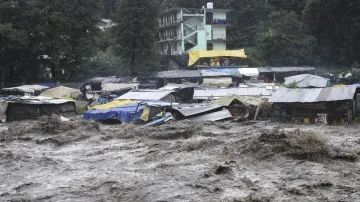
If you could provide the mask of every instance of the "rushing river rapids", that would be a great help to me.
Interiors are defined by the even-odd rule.
[[[257,123],[209,123],[175,122],[152,128],[145,128],[131,125],[123,126],[115,125],[111,126],[77,120],[62,122],[55,117],[34,122],[21,122],[3,125],[0,129],[0,201],[157,201],[245,201],[360,201],[360,167],[357,160],[360,147],[360,133],[356,126],[303,126],[281,125],[267,122]]]

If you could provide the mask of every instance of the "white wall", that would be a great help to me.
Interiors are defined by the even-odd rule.
[[[212,12],[213,14],[213,19],[216,19],[214,18],[219,19],[226,19],[227,15],[227,13],[223,11],[219,11],[213,10],[214,11],[210,10],[207,10],[207,12]]]
[[[213,39],[217,39],[219,38],[226,39],[226,27],[224,26],[220,26],[212,25],[212,29]]]
[[[208,40],[212,40],[212,29],[211,25],[207,25],[205,26],[206,38]]]
[[[213,50],[226,50],[226,41],[213,41],[208,43],[212,43],[213,45]]]

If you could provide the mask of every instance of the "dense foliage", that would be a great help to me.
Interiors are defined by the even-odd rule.
[[[125,68],[130,69],[132,76],[136,76],[144,71],[156,69],[158,58],[157,56],[159,52],[156,48],[157,38],[157,30],[158,24],[157,13],[158,15],[160,5],[158,0],[120,0],[118,3],[116,12],[114,16],[114,20],[117,25],[113,29],[113,37],[115,41],[115,45],[114,47],[115,53],[121,57]]]
[[[74,73],[79,64],[91,57],[96,49],[96,45],[95,41],[99,31],[95,25],[98,21],[100,14],[101,5],[99,0],[2,0],[0,3],[0,54],[1,60],[0,62],[2,82],[38,81],[45,70],[45,65],[55,77],[57,72],[67,72],[67,74],[61,76],[66,79],[70,78]]]
[[[158,22],[156,17],[160,9],[172,7],[202,8],[208,1],[204,0],[0,0],[0,79],[3,83],[40,81],[46,69],[51,71],[57,80],[71,80],[100,75],[137,74],[156,69],[159,63],[159,57],[156,43]],[[229,20],[233,26],[229,28],[228,35],[229,41],[228,45],[229,49],[245,48],[250,58],[246,62],[250,66],[268,65],[273,66],[290,66],[311,65],[325,67],[329,69],[360,68],[360,1],[356,0],[341,1],[337,0],[213,0],[215,8],[229,8],[233,10],[229,15]],[[116,24],[111,28],[101,31],[96,26],[102,18],[112,19]]]

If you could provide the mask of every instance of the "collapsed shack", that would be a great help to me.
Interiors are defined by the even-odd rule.
[[[140,102],[142,101],[124,100],[115,100],[115,101],[105,104],[97,106],[90,110],[84,113],[83,118],[86,120],[105,121],[117,120],[123,123],[138,122],[147,122],[157,115],[162,112],[166,112],[166,108],[173,105],[178,103],[171,103],[159,101],[148,101]]]
[[[132,83],[103,83],[101,87],[102,87],[101,92],[102,95],[122,95],[134,89],[137,89],[139,85],[138,83],[134,82]]]
[[[351,87],[335,88],[323,88],[301,89],[290,89],[282,87],[275,92],[268,102],[273,102],[272,108],[273,110],[272,121],[279,121],[301,123],[335,124],[340,123],[352,122],[352,120],[360,115],[360,96],[359,91],[356,87],[350,86]]]
[[[36,119],[42,116],[46,115],[50,115],[54,114],[66,116],[72,115],[76,115],[76,107],[75,102],[70,100],[56,99],[45,97],[37,96],[39,97],[28,97],[8,98],[4,98],[0,103],[0,117],[2,122],[13,121],[18,121],[32,119]]]
[[[81,94],[80,90],[63,86],[59,86],[54,88],[48,89],[46,90],[41,93],[40,96],[55,98],[65,98],[78,99]]]
[[[193,97],[195,88],[197,88],[198,85],[194,84],[168,84],[168,85],[162,88],[159,89],[162,90],[170,90],[175,92],[173,93],[177,99],[177,102],[189,102],[193,101]]]
[[[216,104],[221,105],[225,107],[229,110],[232,115],[233,118],[239,121],[244,120],[263,120],[271,118],[271,103],[268,102],[267,99],[262,99],[257,97],[247,96],[238,96],[234,95],[232,96],[222,97],[215,101]]]
[[[117,106],[107,109],[96,109],[90,110],[84,113],[83,115],[83,119],[88,120],[101,121],[114,120],[118,120],[122,122],[123,123],[129,123],[133,121],[139,120],[143,110],[146,107],[138,102],[127,102]]]
[[[4,95],[8,95],[25,96],[37,96],[41,94],[44,90],[49,89],[49,87],[41,85],[24,85],[22,86],[13,87],[9,88],[4,88],[1,90],[1,94]]]
[[[185,119],[197,121],[218,121],[230,118],[232,117],[230,113],[227,109],[223,109],[221,105],[206,103],[204,104],[185,104],[173,106],[170,110],[173,117],[177,120],[183,120]]]
[[[103,94],[103,95],[112,94],[121,95],[129,91],[138,86],[138,83],[135,82],[136,78],[134,77],[94,77],[96,78],[89,79],[84,82],[81,86],[80,89],[84,97],[88,92]]]

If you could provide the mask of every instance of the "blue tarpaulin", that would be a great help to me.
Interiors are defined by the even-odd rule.
[[[137,103],[133,103],[114,108],[112,108],[108,110],[90,110],[84,113],[83,118],[83,119],[87,120],[91,120],[100,121],[105,120],[118,119],[123,122],[127,123],[138,120],[140,119],[142,112],[145,107],[145,105],[140,105]]]
[[[214,73],[225,74],[233,76],[240,76],[240,73],[237,68],[212,68],[210,69],[205,69],[201,70],[202,74],[207,73]]]

